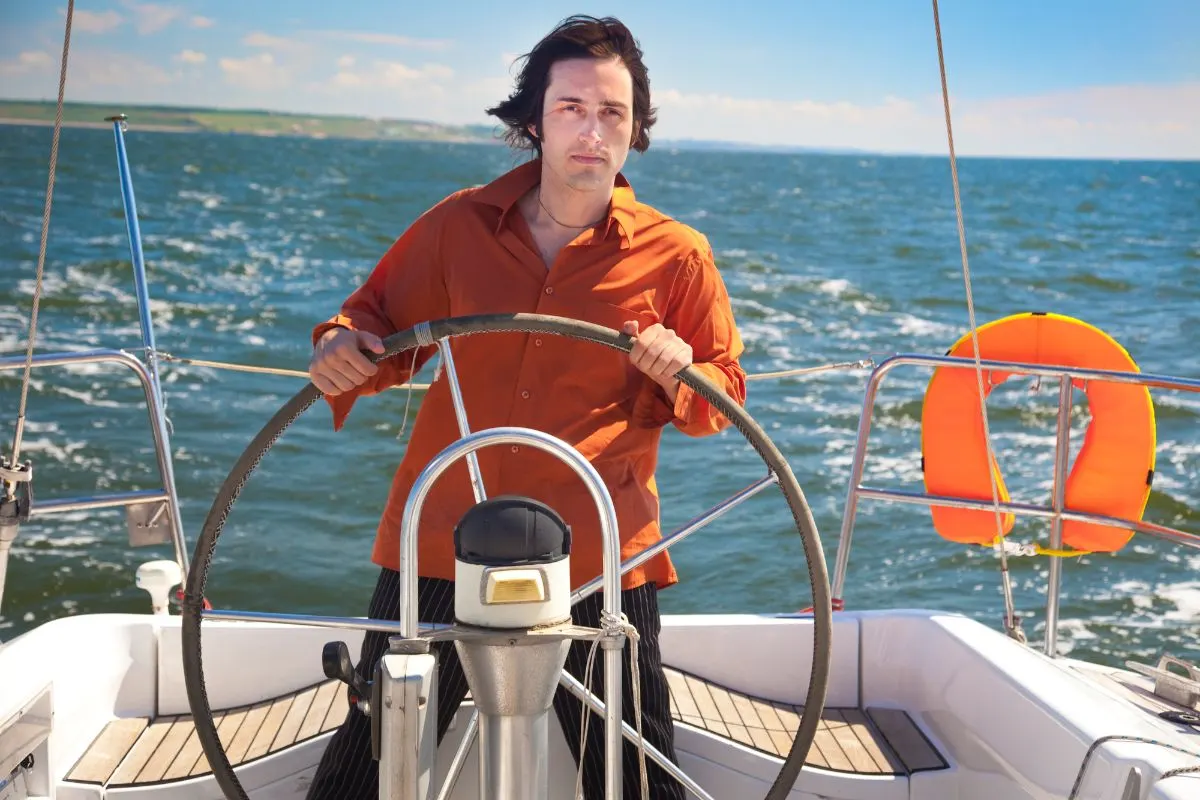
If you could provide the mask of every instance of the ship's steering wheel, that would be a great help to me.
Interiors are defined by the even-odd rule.
[[[803,545],[813,597],[814,649],[810,681],[800,724],[789,752],[766,800],[782,800],[788,796],[806,760],[822,717],[828,682],[832,636],[831,588],[819,536],[808,504],[785,458],[755,420],[694,366],[679,372],[677,378],[721,412],[755,449],[776,478],[791,511]],[[276,412],[237,460],[220,489],[207,516],[191,562],[182,603],[183,662],[188,699],[198,736],[215,778],[228,799],[247,800],[247,795],[240,783],[218,737],[205,685],[201,653],[201,625],[206,583],[220,533],[238,496],[255,468],[289,425],[323,395],[311,382]],[[554,316],[519,313],[446,318],[430,322],[425,332],[435,341],[454,336],[512,332],[553,334],[596,343],[627,353],[633,348],[629,335],[596,324]],[[420,346],[417,327],[387,337],[382,355],[367,354],[374,363]],[[351,625],[361,620],[347,619]]]

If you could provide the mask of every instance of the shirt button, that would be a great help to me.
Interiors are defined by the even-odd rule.
[[[529,399],[530,395],[530,392],[526,390],[527,391],[522,391],[521,396],[524,399]]]
[[[511,453],[515,453],[519,452],[519,447],[515,445],[514,444],[511,448]]]
[[[534,340],[534,343],[536,347],[538,347],[542,346],[542,340],[539,338]]]
[[[545,292],[547,295],[551,295],[554,293],[554,289],[552,286],[548,286],[547,288],[546,286]]]

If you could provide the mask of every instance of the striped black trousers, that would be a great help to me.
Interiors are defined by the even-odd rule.
[[[622,610],[639,633],[639,661],[643,737],[676,763],[668,688],[662,666],[659,645],[660,621],[655,584],[648,584],[622,592]],[[330,741],[307,794],[307,800],[378,800],[378,763],[371,757],[370,720],[353,707]],[[469,688],[452,641],[434,644],[438,660],[438,742],[442,740]],[[592,715],[583,760],[583,784],[585,800],[603,800],[604,790],[604,718]],[[452,581],[420,577],[418,583],[418,612],[423,623],[453,623],[454,585]],[[557,690],[552,704],[577,767],[580,761],[579,744],[582,722],[582,703],[561,686]],[[381,571],[368,613],[371,618],[396,619],[398,615],[399,573],[386,568]],[[374,667],[387,648],[387,633],[367,631],[356,670],[366,680],[372,680]],[[651,800],[684,800],[682,787],[647,757]],[[640,777],[636,747],[625,741],[623,764],[623,797],[627,800],[640,798]],[[603,597],[597,592],[574,606],[571,613],[575,624],[599,628]],[[591,641],[573,641],[564,667],[582,682]],[[625,720],[636,727],[628,643],[623,670],[623,712]],[[602,648],[597,653],[589,689],[602,699],[604,680]]]

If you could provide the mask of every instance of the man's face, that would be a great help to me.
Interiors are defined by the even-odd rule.
[[[587,59],[561,60],[552,66],[544,99],[542,154],[544,167],[570,188],[582,191],[610,188],[616,175],[624,166],[634,133],[632,80],[629,72],[619,59]]]

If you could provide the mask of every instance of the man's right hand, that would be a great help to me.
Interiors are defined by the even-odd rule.
[[[323,334],[315,345],[309,368],[311,382],[326,395],[338,395],[361,385],[377,372],[377,367],[361,351],[365,349],[377,353],[384,352],[382,340],[374,334],[364,331],[355,331],[336,326]]]

